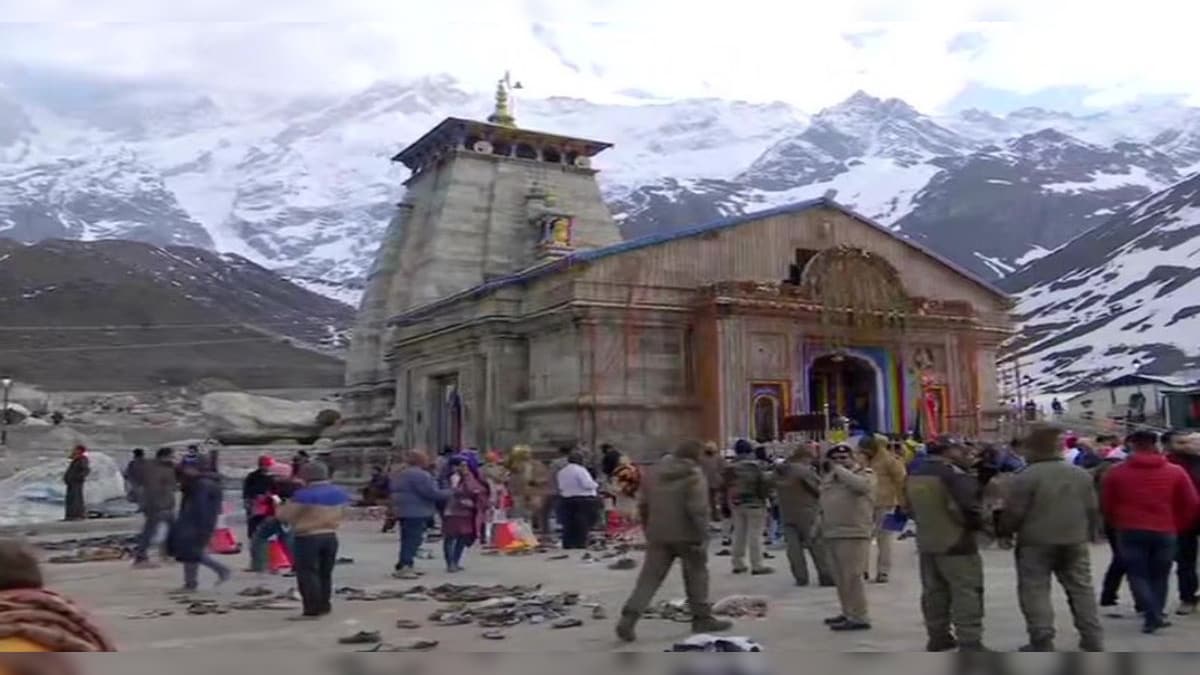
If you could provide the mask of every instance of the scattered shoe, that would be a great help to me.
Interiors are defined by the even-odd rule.
[[[360,631],[354,634],[340,638],[338,644],[353,645],[359,645],[376,644],[382,642],[381,634],[377,631]]]
[[[500,631],[494,630],[492,631],[487,631],[481,634],[482,638],[487,640],[500,641],[506,639],[506,634]]]
[[[571,617],[564,617],[555,621],[551,624],[551,628],[558,629],[563,629],[579,627],[583,625],[583,621],[575,617]]]
[[[404,630],[415,630],[421,628],[422,624],[413,620],[405,619],[398,619],[396,623],[396,628]]]

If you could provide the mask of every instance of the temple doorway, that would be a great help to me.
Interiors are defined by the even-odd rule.
[[[463,447],[463,401],[459,392],[457,374],[433,378],[431,407],[433,412],[432,426],[436,452],[443,452],[447,447],[457,451]]]
[[[879,375],[872,364],[866,360],[856,356],[839,352],[822,356],[814,360],[809,370],[809,390],[810,412],[822,413],[828,404],[830,417],[843,416],[852,420],[852,425],[867,431],[880,431]]]

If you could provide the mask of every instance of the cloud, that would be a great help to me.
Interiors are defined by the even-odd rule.
[[[986,47],[987,41],[985,37],[979,32],[966,32],[964,33],[959,33],[951,37],[946,46],[947,51],[953,54],[961,52],[972,53],[977,53]]]
[[[843,38],[852,46],[860,49],[865,47],[872,39],[880,37],[884,35],[885,31],[881,29],[855,33],[849,33],[843,34]]]
[[[553,53],[565,67],[576,73],[583,72],[579,65],[570,60],[562,49],[555,40],[553,32],[544,25],[539,22],[533,22],[531,29],[535,39]]]
[[[1087,103],[1117,103],[1150,95],[1183,94],[1200,104],[1200,69],[1195,68],[1193,27],[1200,21],[1200,6],[1169,0],[1087,0],[846,0],[836,3],[782,3],[777,0],[740,0],[735,5],[699,12],[694,0],[443,0],[426,4],[411,0],[172,0],[92,0],[86,4],[65,0],[0,0],[0,14],[13,23],[0,24],[0,62],[120,81],[162,80],[207,91],[226,89],[282,94],[350,92],[378,80],[407,79],[446,72],[470,89],[488,90],[506,68],[522,80],[531,96],[573,95],[596,100],[624,100],[623,90],[640,90],[659,98],[714,96],[757,101],[783,100],[810,111],[832,104],[859,89],[904,100],[930,111],[948,105],[972,84],[1022,95],[1072,86],[1092,92]]]

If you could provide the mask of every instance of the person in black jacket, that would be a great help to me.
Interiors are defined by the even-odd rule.
[[[247,539],[252,539],[255,530],[265,517],[260,514],[255,514],[254,505],[257,499],[272,492],[275,486],[275,478],[271,472],[273,464],[273,458],[268,455],[264,455],[258,458],[258,465],[256,469],[248,474],[243,482],[242,496],[243,504],[247,519]]]
[[[169,537],[169,553],[184,566],[184,591],[195,591],[198,586],[198,568],[202,565],[212,570],[218,577],[218,585],[228,580],[232,574],[229,569],[209,555],[208,548],[219,518],[222,506],[222,492],[218,475],[203,466],[203,460],[185,459],[180,471],[185,476],[183,504]]]
[[[84,490],[84,486],[90,471],[90,464],[87,454],[87,447],[78,444],[72,451],[69,464],[64,474],[63,479],[66,488],[65,507],[65,520],[70,521],[86,519],[87,513]]]

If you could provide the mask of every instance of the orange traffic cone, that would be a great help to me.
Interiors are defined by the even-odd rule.
[[[274,574],[283,571],[290,571],[293,567],[292,559],[288,551],[277,538],[273,538],[269,543],[268,552],[268,568],[270,573]]]
[[[518,537],[512,521],[493,522],[490,540],[492,547],[498,550],[504,551],[518,544]]]
[[[209,548],[211,552],[223,555],[231,555],[240,553],[242,549],[241,545],[237,540],[236,536],[232,529],[228,527],[226,516],[228,508],[223,506],[222,513],[218,518],[217,526],[210,540]]]

